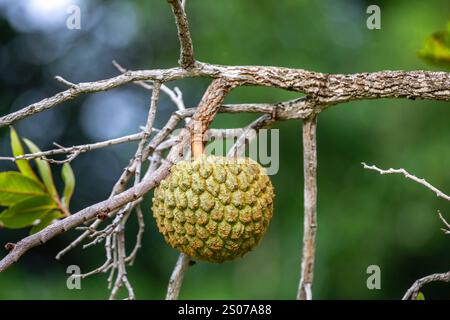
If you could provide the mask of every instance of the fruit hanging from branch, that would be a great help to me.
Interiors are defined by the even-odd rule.
[[[240,257],[255,247],[260,241],[267,229],[273,212],[273,203],[274,193],[272,184],[263,167],[249,158],[228,158],[212,156],[203,156],[190,161],[182,161],[173,166],[170,173],[155,190],[153,201],[153,214],[156,219],[158,228],[168,244],[193,258],[219,263]]]

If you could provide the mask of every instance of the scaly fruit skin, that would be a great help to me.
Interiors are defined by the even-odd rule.
[[[270,220],[272,216],[274,192],[271,182],[264,169],[256,162],[248,158],[228,159],[223,157],[210,156],[198,158],[192,161],[182,161],[173,166],[170,173],[155,190],[153,201],[153,215],[156,219],[158,228],[167,242],[173,247],[196,259],[200,259],[218,263],[234,259],[245,254],[256,246],[267,229]]]

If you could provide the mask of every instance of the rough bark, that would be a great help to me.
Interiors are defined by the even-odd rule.
[[[194,67],[188,70],[180,68],[163,69],[136,71],[128,71],[118,76],[108,79],[92,82],[79,83],[64,91],[0,118],[0,127],[12,124],[14,122],[50,108],[84,94],[109,90],[128,83],[149,80],[153,81],[166,82],[189,77],[204,77],[221,78],[236,86],[249,85],[273,87],[305,93],[311,97],[317,110],[321,110],[327,106],[350,101],[363,99],[394,98],[424,99],[450,101],[450,73],[425,71],[385,71],[344,75],[340,74],[327,74],[299,69],[293,69],[278,67],[248,66],[223,66],[204,63],[197,63]]]
[[[302,300],[312,300],[312,289],[314,272],[315,252],[316,246],[315,242],[317,227],[317,147],[316,136],[317,118],[314,116],[303,121],[303,141],[304,175],[304,218],[303,241],[302,251],[301,276],[297,295],[297,299]]]

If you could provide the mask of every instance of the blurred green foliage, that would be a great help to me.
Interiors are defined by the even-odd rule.
[[[381,176],[361,168],[362,161],[382,167],[403,167],[450,193],[449,161],[450,157],[449,102],[397,100],[355,101],[332,108],[320,114],[318,132],[318,240],[314,290],[314,297],[321,299],[399,299],[415,279],[430,273],[448,271],[450,240],[441,233],[437,209],[450,218],[450,205],[427,190],[399,176]],[[443,28],[449,17],[449,2],[445,0],[427,1],[376,1],[381,9],[381,30],[367,30],[366,23],[368,1],[308,1],[304,0],[212,1],[188,0],[187,5],[197,60],[221,64],[277,65],[333,73],[367,72],[388,69],[411,70],[419,69],[442,70],[440,66],[430,66],[416,56],[429,35]],[[181,294],[185,299],[291,299],[295,297],[299,277],[302,231],[302,149],[300,120],[277,123],[274,127],[280,129],[280,170],[272,179],[277,194],[272,222],[260,246],[240,260],[219,265],[199,262],[187,272]],[[16,265],[0,275],[0,299],[103,299],[107,297],[106,275],[98,275],[82,281],[82,290],[67,290],[65,268],[75,263],[87,272],[104,262],[104,250],[100,247],[74,250],[60,261],[53,260],[55,254],[80,232],[72,231],[40,247],[34,249]],[[93,56],[92,50],[84,50],[75,57],[62,57],[60,61],[82,61],[63,74],[66,79],[78,81],[76,71],[83,66],[108,65],[111,57],[134,69],[170,67],[178,60],[178,44],[172,15],[166,1],[126,1],[135,8],[138,31],[132,41],[123,49],[112,48],[102,56]],[[144,202],[147,223],[143,248],[129,274],[139,299],[161,299],[178,253],[169,247],[158,232],[150,212],[151,193]],[[79,186],[73,197],[73,207],[80,208],[104,199],[136,146],[131,145],[80,157],[73,164]],[[4,115],[19,95],[41,83],[52,83],[52,76],[59,70],[52,64],[41,63],[38,67],[29,66],[33,76],[15,84],[3,85],[0,94]],[[89,138],[80,123],[80,106],[85,100],[81,98],[60,108],[59,121],[65,124],[56,139],[63,144],[86,143]],[[234,90],[227,99],[226,103],[259,102],[275,102],[297,97],[294,93],[273,89],[245,87]],[[187,79],[173,83],[183,90],[187,105],[196,105],[208,83],[208,79]],[[256,115],[219,115],[213,127],[240,127],[252,120]],[[366,268],[373,263],[381,267],[381,290],[368,290]],[[448,298],[450,290],[447,284],[432,284],[423,289],[426,299]],[[12,42],[21,35],[2,20],[0,25],[2,38]],[[87,25],[95,7],[107,7],[120,1],[93,1],[83,16]],[[2,242],[18,240],[27,233],[1,229],[0,238]],[[81,75],[83,82],[117,74],[111,66],[87,79],[89,70]],[[163,101],[156,123],[161,127],[174,107]],[[48,128],[34,127],[33,133],[41,148],[45,147]],[[128,231],[131,249],[137,226],[134,220]],[[42,91],[48,96],[61,89],[56,87],[46,88]],[[108,178],[95,176],[106,167]],[[23,122],[24,129],[32,123],[31,119]],[[75,42],[74,53],[83,43]],[[106,36],[113,38],[118,34],[111,31]]]
[[[56,189],[49,163],[41,158],[34,158],[39,176],[38,178],[27,159],[15,160],[15,162],[19,171],[10,171],[0,172],[0,206],[8,208],[0,212],[0,228],[18,229],[30,227],[30,234],[36,233],[49,225],[56,220],[69,214],[69,207],[70,199],[74,191],[75,183],[75,178],[73,172],[69,163],[64,163],[61,172],[64,182],[64,196],[60,198]],[[13,157],[19,157],[26,154],[21,141],[15,129],[11,127],[10,132],[10,137],[12,153]],[[31,141],[27,139],[23,139],[28,148],[31,153],[38,153],[42,151]]]
[[[419,57],[423,58],[426,61],[428,61],[433,64],[440,65],[450,70],[450,20],[447,24],[447,31],[442,31],[436,32],[426,39],[424,46],[419,52]]]

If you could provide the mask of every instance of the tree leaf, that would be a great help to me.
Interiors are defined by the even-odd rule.
[[[45,195],[47,194],[42,184],[18,172],[12,171],[8,172],[0,172],[0,206],[10,206],[16,203],[26,199],[34,196]]]
[[[19,137],[17,133],[13,127],[10,127],[10,140],[12,152],[14,157],[15,157],[26,154],[25,153]],[[36,181],[39,181],[38,177],[37,177],[28,161],[29,160],[16,160],[16,164],[19,170],[23,175],[32,179]]]
[[[63,217],[65,216],[59,211],[55,210],[49,210],[41,219],[40,217],[40,222],[32,227],[30,230],[30,235],[36,233],[40,231],[49,225],[53,223],[53,221]]]
[[[425,300],[424,294],[421,292],[419,292],[416,298],[416,300]]]
[[[69,163],[65,163],[62,168],[61,172],[62,178],[64,182],[64,189],[62,201],[66,208],[69,209],[70,200],[74,191],[75,185],[75,177],[72,169]]]
[[[36,220],[41,218],[51,209],[56,209],[57,205],[54,199],[51,198],[47,195],[43,196],[37,196],[26,199],[17,203],[0,213],[0,224],[7,228],[15,229],[18,228],[23,228],[32,225]]]
[[[58,199],[58,195],[54,183],[51,171],[50,166],[47,161],[40,159],[35,159],[35,160],[40,176],[50,195],[56,199]],[[23,139],[29,149],[31,153],[41,152],[41,151],[33,142],[25,138]]]
[[[419,57],[425,60],[426,62],[442,67],[450,68],[450,34],[450,30],[446,31],[437,32],[427,38],[422,49],[418,53]]]

